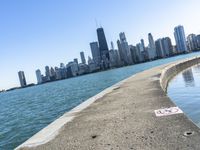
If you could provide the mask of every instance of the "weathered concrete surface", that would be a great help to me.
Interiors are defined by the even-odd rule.
[[[184,114],[180,114],[162,117],[155,117],[154,110],[167,107],[175,106],[162,89],[160,83],[160,75],[162,71],[167,65],[163,65],[137,74],[127,80],[118,88],[100,98],[88,107],[79,113],[77,115],[72,121],[63,126],[58,135],[52,140],[45,144],[35,147],[21,147],[18,149],[49,150],[80,150],[97,150],[126,150],[130,149],[141,150],[159,150],[178,149],[183,150],[200,149],[200,129],[189,120]],[[193,132],[192,136],[186,136],[183,134],[187,131]],[[162,75],[163,77],[163,81],[170,80]]]

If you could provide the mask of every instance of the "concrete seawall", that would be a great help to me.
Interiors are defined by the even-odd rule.
[[[169,65],[163,69],[160,79],[160,83],[163,90],[166,92],[167,88],[167,86],[170,80],[176,75],[185,69],[194,65],[200,63],[200,57],[193,57],[195,58],[186,59],[182,61],[177,62],[170,65]]]
[[[179,149],[183,150],[194,149],[200,149],[200,129],[190,120],[183,114],[178,114],[161,117],[156,117],[154,110],[162,108],[174,107],[175,105],[166,94],[167,84],[176,74],[185,69],[200,62],[200,57],[193,58],[161,66],[141,72],[109,88],[97,95],[93,97],[64,115],[35,135],[17,148],[17,150],[33,149],[42,150],[51,150],[64,149],[75,150],[79,149],[88,150],[97,149],[101,150],[106,149],[134,149],[136,150],[141,149],[145,150],[152,149],[164,150],[173,149]]]

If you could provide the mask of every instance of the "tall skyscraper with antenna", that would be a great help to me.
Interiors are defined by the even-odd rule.
[[[97,28],[97,34],[99,46],[100,55],[102,63],[104,68],[108,68],[109,66],[109,51],[106,39],[103,28],[101,27],[99,28]]]

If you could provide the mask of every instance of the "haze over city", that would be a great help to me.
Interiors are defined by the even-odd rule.
[[[91,55],[89,43],[97,40],[96,28],[102,26],[104,29],[109,47],[112,40],[117,48],[116,42],[119,37],[119,32],[125,32],[128,42],[134,45],[139,42],[142,37],[145,41],[145,44],[148,45],[148,33],[151,32],[155,39],[165,36],[169,36],[172,40],[172,44],[175,44],[174,39],[173,30],[175,26],[180,24],[184,25],[186,35],[191,33],[200,34],[200,25],[198,9],[200,2],[196,0],[184,0],[186,1],[179,0],[175,1],[171,0],[167,0],[161,1],[157,0],[153,0],[149,2],[142,0],[110,1],[102,0],[101,3],[96,1],[73,2],[59,1],[59,2],[47,0],[43,1],[27,1],[23,0],[19,1],[9,0],[11,1],[0,1],[0,16],[1,20],[0,29],[0,49],[1,53],[0,58],[1,70],[2,74],[0,80],[0,89],[7,88],[15,86],[19,86],[19,80],[17,74],[18,70],[24,70],[26,77],[28,83],[36,82],[35,69],[40,68],[43,72],[46,65],[53,66],[57,66],[61,63],[65,63],[76,58],[80,59],[80,51],[84,51],[86,58]]]

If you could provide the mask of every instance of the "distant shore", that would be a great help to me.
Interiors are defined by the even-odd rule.
[[[0,91],[0,93],[5,92],[12,91],[18,89],[27,88],[33,86],[44,84],[52,82],[56,82],[57,81],[69,79],[70,78],[68,78],[64,79],[54,80],[46,82],[39,84],[32,83],[27,85],[28,86],[22,87],[15,87],[5,90],[4,89]],[[178,53],[171,56],[162,58],[157,58],[152,60],[148,60],[143,62],[132,64],[134,65],[144,63],[151,61],[160,60],[158,59],[163,59],[171,57],[174,57],[180,55],[189,54],[187,53]],[[114,68],[112,68],[105,70],[99,70],[94,72],[86,73],[81,75],[75,76],[74,77],[83,76],[89,74],[96,73],[109,70],[114,69],[116,69],[116,67]],[[196,49],[198,50],[195,50],[189,53],[198,52],[200,51],[200,49]],[[127,67],[125,66],[120,66],[122,67],[117,67],[118,68]],[[72,78],[73,78],[73,77],[69,77]]]

